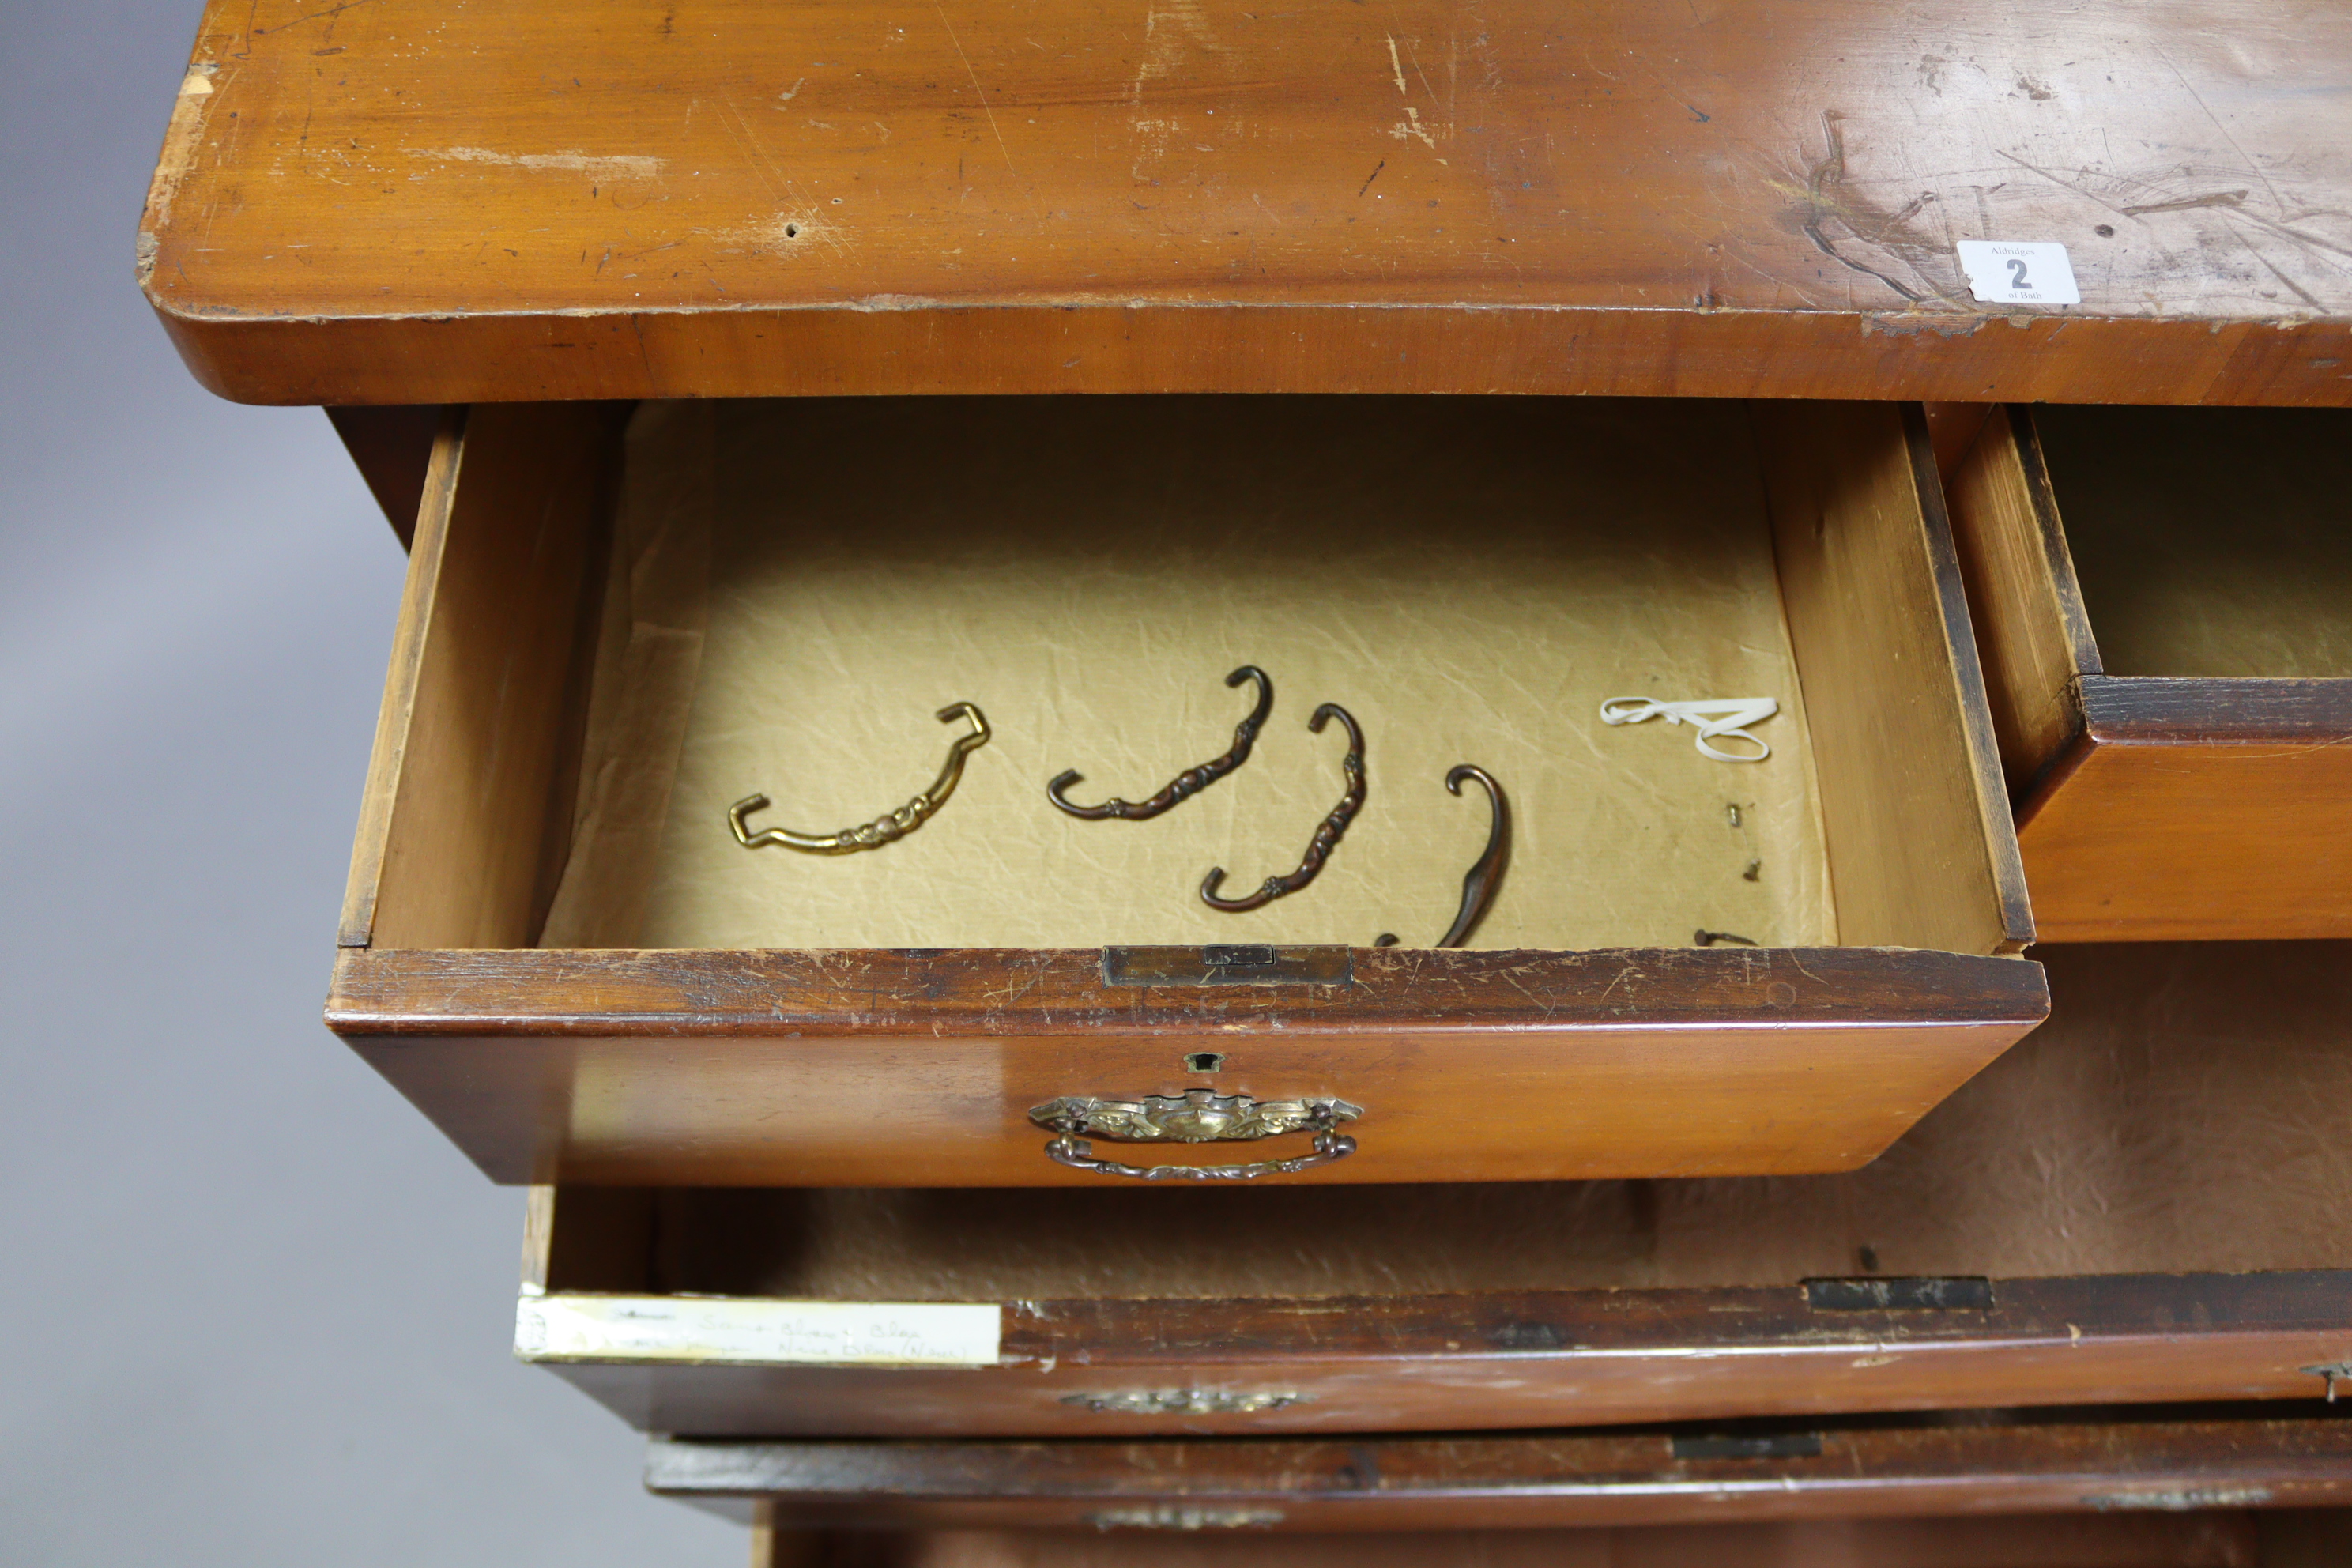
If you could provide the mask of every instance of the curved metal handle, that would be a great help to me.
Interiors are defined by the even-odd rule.
[[[1139,1180],[1248,1181],[1269,1175],[1286,1174],[1332,1162],[1352,1153],[1358,1145],[1353,1136],[1329,1130],[1316,1135],[1312,1153],[1287,1159],[1215,1166],[1177,1165],[1139,1166],[1094,1157],[1088,1141],[1066,1135],[1055,1138],[1045,1144],[1045,1153],[1056,1163],[1075,1168]]]
[[[1068,1096],[1032,1108],[1031,1121],[1057,1134],[1044,1149],[1058,1164],[1146,1181],[1244,1181],[1293,1173],[1341,1159],[1356,1151],[1356,1139],[1339,1130],[1339,1124],[1363,1115],[1362,1109],[1339,1099],[1320,1099],[1260,1102],[1246,1095],[1221,1095],[1197,1089],[1177,1097],[1149,1096],[1136,1101]],[[1298,1131],[1314,1132],[1311,1152],[1291,1158],[1224,1165],[1135,1165],[1095,1157],[1090,1137],[1123,1142],[1168,1141],[1188,1142],[1251,1141]]]
[[[753,834],[745,820],[751,813],[766,809],[772,803],[764,794],[745,797],[729,809],[729,823],[738,843],[747,848],[778,846],[810,854],[838,855],[876,848],[911,834],[938,811],[956,788],[970,752],[987,743],[992,733],[976,704],[961,700],[939,710],[936,716],[944,724],[962,718],[972,725],[971,732],[956,738],[936,780],[904,805],[868,823],[830,835],[812,835],[776,826]]]
[[[1454,922],[1433,946],[1440,949],[1461,948],[1485,916],[1498,889],[1507,862],[1511,841],[1511,822],[1507,800],[1499,784],[1486,771],[1473,764],[1464,763],[1454,766],[1445,777],[1447,791],[1460,796],[1465,780],[1476,781],[1486,792],[1490,805],[1490,834],[1486,847],[1463,879],[1462,901]],[[1381,932],[1373,944],[1384,948],[1397,945],[1399,940],[1393,933]]]
[[[1298,868],[1290,874],[1269,877],[1256,891],[1238,899],[1223,899],[1218,891],[1226,874],[1223,867],[1213,868],[1201,884],[1199,896],[1210,908],[1227,912],[1247,912],[1305,888],[1314,880],[1366,800],[1363,734],[1353,716],[1339,703],[1326,702],[1315,710],[1308,729],[1319,734],[1329,719],[1339,718],[1348,732],[1350,747],[1341,761],[1346,784],[1342,798],[1316,829]]]
[[[1254,665],[1243,665],[1225,677],[1225,685],[1236,689],[1246,680],[1255,680],[1259,690],[1254,709],[1235,727],[1234,742],[1226,752],[1183,772],[1154,795],[1135,804],[1115,796],[1096,806],[1081,806],[1067,800],[1062,792],[1084,779],[1078,769],[1067,769],[1049,783],[1045,789],[1051,803],[1068,816],[1086,820],[1146,820],[1157,816],[1232,773],[1248,760],[1257,736],[1271,710],[1275,691],[1269,676]]]

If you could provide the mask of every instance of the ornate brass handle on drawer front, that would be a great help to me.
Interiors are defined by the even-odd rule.
[[[1207,1089],[1192,1089],[1181,1096],[1150,1096],[1132,1101],[1067,1096],[1033,1108],[1029,1114],[1033,1123],[1058,1134],[1045,1146],[1047,1156],[1067,1166],[1142,1180],[1251,1180],[1266,1175],[1288,1173],[1340,1159],[1355,1151],[1357,1142],[1338,1125],[1363,1115],[1360,1108],[1335,1098],[1260,1102],[1244,1094],[1220,1095]],[[1314,1132],[1311,1152],[1292,1158],[1229,1165],[1162,1165],[1141,1167],[1094,1157],[1089,1137],[1121,1142],[1247,1142],[1302,1130]]]

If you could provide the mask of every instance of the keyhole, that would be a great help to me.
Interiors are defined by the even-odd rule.
[[[2022,290],[2027,288],[2027,264],[2022,258],[2009,258],[2005,264],[2012,273],[2011,286],[2013,289]]]

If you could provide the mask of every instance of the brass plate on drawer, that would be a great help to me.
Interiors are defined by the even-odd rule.
[[[1339,945],[1277,946],[1266,944],[1213,944],[1200,947],[1180,946],[1106,947],[1103,951],[1103,975],[1106,985],[1172,986],[1226,984],[1307,984],[1344,985],[1353,984],[1351,950]]]

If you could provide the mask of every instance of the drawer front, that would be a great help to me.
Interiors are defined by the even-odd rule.
[[[330,1020],[496,1180],[635,1184],[891,1186],[1094,1184],[1128,1179],[1052,1159],[1040,1108],[1077,1097],[1124,1102],[1202,1091],[1234,1100],[1343,1103],[1353,1151],[1278,1179],[1362,1183],[1816,1172],[1857,1167],[2042,1019],[2049,1006],[2040,966],[2011,959],[1834,949],[1803,952],[1674,951],[1594,954],[1358,951],[1332,955],[1346,984],[1172,986],[1113,984],[1101,953],[596,954],[592,1017],[581,1017],[580,954],[562,952],[346,953]],[[1307,1132],[1188,1144],[1113,1130],[1083,1138],[1095,1158],[1147,1169],[1290,1160],[1311,1154]]]
[[[2307,939],[2352,936],[2352,642],[2351,467],[2352,424],[2325,411],[1995,409],[1947,470],[1951,512],[2041,937],[2047,942]],[[2036,427],[2085,420],[2053,456]]]
[[[2323,939],[2352,935],[2352,679],[2188,679],[2084,676],[2078,683],[2084,730],[2020,812],[2020,840],[2043,939],[2055,942]]]
[[[498,1180],[629,1184],[1035,1185],[1193,1178],[1358,1183],[1812,1173],[1863,1164],[2045,1016],[2029,910],[1924,423],[1896,405],[1544,407],[1515,403],[1471,423],[1411,401],[1245,409],[1217,400],[1063,409],[646,410],[542,406],[475,409],[436,446],[354,861],[328,1021]],[[1212,931],[1234,917],[1141,876],[1160,823],[1070,823],[1013,767],[1077,704],[1115,730],[1132,664],[1226,660],[1228,637],[1363,708],[1372,796],[1320,885],[1233,926],[1233,942],[1095,947],[923,944],[928,931]],[[802,725],[792,757],[870,789],[866,724],[951,674],[989,692],[996,735],[938,818],[866,855],[747,854],[709,791],[760,776],[740,737]],[[1406,747],[1507,749],[1517,856],[1486,929],[1518,940],[1482,951],[1260,942],[1287,921],[1347,933],[1462,882],[1461,860],[1414,861],[1433,810],[1398,776]],[[875,560],[795,510],[768,528],[766,461],[809,422],[878,462],[922,440],[1031,444],[1052,463],[998,464],[988,485],[814,480],[819,522],[856,505],[940,528]],[[1604,727],[1575,680],[1744,681],[1778,688],[1774,773],[1689,746],[1683,731]],[[1175,429],[1200,492],[1161,531],[1213,542],[1191,553],[1084,520],[1162,504],[1164,467],[1109,452]],[[1172,818],[1206,847],[1233,839],[1217,813],[1283,804],[1269,759]],[[1670,484],[1687,436],[1722,446],[1737,483]],[[1484,486],[1477,534],[1437,528],[1451,477]],[[1623,511],[1654,490],[1666,542],[1630,551]],[[1402,442],[1424,455],[1370,487],[1354,470]],[[931,653],[899,620],[1002,646]],[[1573,456],[1530,468],[1494,421]],[[1262,543],[1311,527],[1325,561]],[[1335,760],[1315,752],[1311,810],[1324,810]],[[1302,599],[1317,563],[1355,585]],[[1670,666],[1606,665],[1629,638]],[[1255,488],[1269,511],[1243,527],[1224,516]],[[1034,622],[1086,624],[1038,653]],[[1000,581],[975,538],[1017,557]],[[1646,481],[1602,459],[1634,448]]]
[[[2257,1418],[2232,1418],[1782,1428],[1643,1434],[1079,1444],[1031,1443],[846,1444],[656,1441],[646,1479],[656,1494],[697,1501],[761,1504],[774,1523],[938,1528],[982,1525],[1205,1531],[1520,1528],[1730,1521],[2339,1506],[2352,1495],[2352,1421]]]
[[[2352,1273],[2128,1277],[2046,1280],[1840,1280],[1778,1289],[1635,1290],[1281,1301],[1060,1301],[1003,1304],[993,1358],[967,1367],[761,1363],[761,1353],[808,1356],[805,1303],[556,1295],[524,1298],[519,1349],[644,1430],[710,1436],[1120,1437],[1139,1434],[1483,1430],[1934,1409],[2266,1399],[2293,1413],[2322,1405],[2339,1379],[2352,1384]],[[850,1305],[875,1321],[919,1318],[921,1308]],[[672,1345],[653,1344],[651,1328],[684,1309]]]

